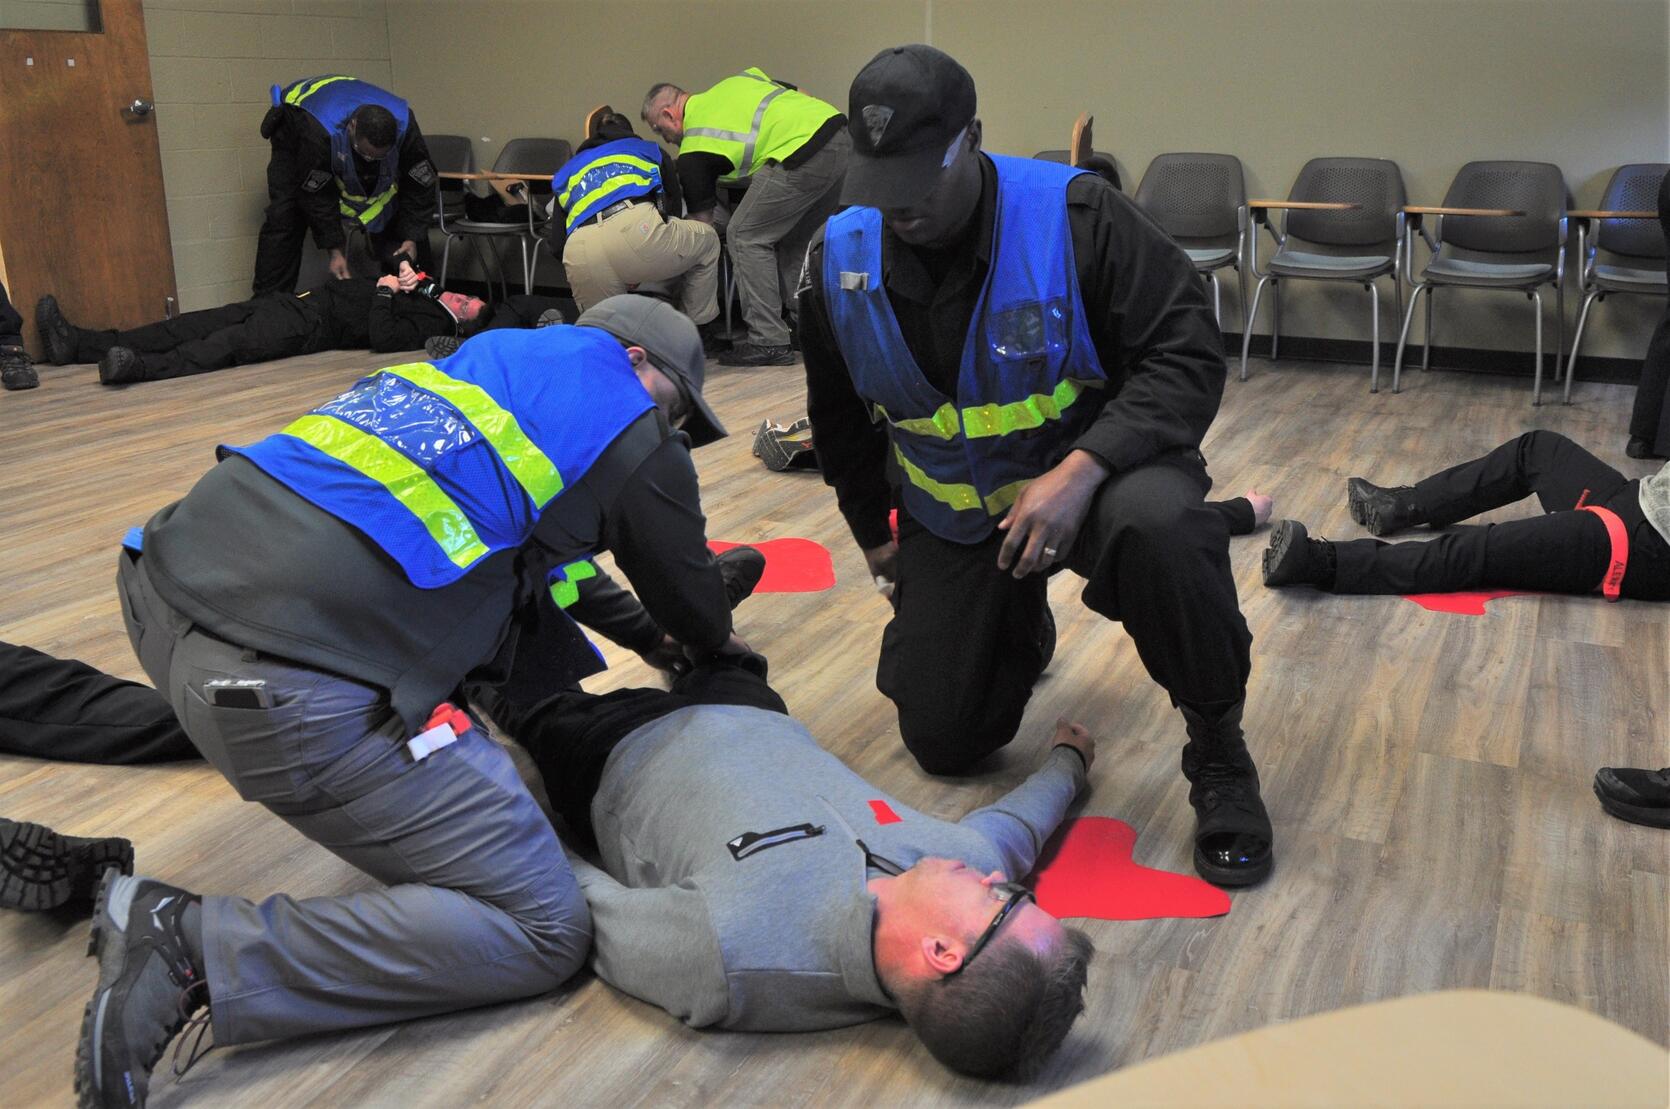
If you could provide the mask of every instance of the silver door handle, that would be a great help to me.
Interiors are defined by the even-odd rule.
[[[124,109],[135,117],[144,117],[150,115],[154,110],[154,103],[144,99],[136,98]]]

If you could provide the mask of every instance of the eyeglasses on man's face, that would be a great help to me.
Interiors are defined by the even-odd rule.
[[[1001,903],[988,926],[970,949],[958,968],[950,973],[955,974],[966,968],[989,943],[999,930],[1008,915],[1025,903],[1037,901],[1033,891],[1018,882],[997,882],[988,887],[989,896]]]

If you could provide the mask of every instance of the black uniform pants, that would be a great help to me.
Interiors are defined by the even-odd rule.
[[[1611,546],[1605,523],[1594,513],[1574,510],[1579,502],[1606,507],[1619,516],[1630,536],[1629,564],[1620,589],[1624,596],[1655,600],[1670,599],[1670,548],[1639,508],[1638,485],[1567,438],[1549,431],[1533,431],[1502,445],[1485,456],[1435,474],[1415,485],[1414,504],[1433,528],[1440,528],[1535,494],[1547,515],[1500,524],[1458,527],[1431,540],[1394,543],[1368,539],[1333,544],[1337,562],[1333,592],[1348,594],[1392,594],[1504,588],[1583,594],[1596,590],[1609,564]]]
[[[561,313],[565,322],[572,323],[578,316],[576,305],[571,299],[535,295],[513,294],[493,306],[490,320],[482,330],[488,330],[509,328],[528,329],[536,327],[539,318],[545,311],[554,309]]]
[[[877,672],[878,689],[896,703],[903,742],[927,772],[939,774],[961,773],[1013,739],[1044,661],[1042,642],[1047,617],[1046,574],[1018,580],[996,566],[1001,534],[974,545],[941,540],[901,510],[894,616],[885,630]],[[1250,667],[1251,635],[1240,612],[1228,555],[1229,513],[1203,503],[1210,481],[1197,451],[1178,451],[1108,480],[1097,493],[1065,565],[1086,580],[1081,599],[1091,610],[1124,624],[1149,675],[1179,703],[1222,707],[1242,699]]]
[[[0,282],[0,346],[22,346],[21,334],[22,320],[19,314],[10,301],[4,285]]]
[[[256,297],[269,292],[289,293],[294,292],[300,276],[302,256],[310,221],[298,200],[307,171],[298,165],[281,132],[272,142],[272,152],[267,171],[269,202],[259,234],[252,291]],[[390,217],[380,231],[368,233],[369,250],[383,272],[393,272],[392,257],[404,239],[396,229],[395,209],[400,200],[397,195],[389,204]],[[427,271],[431,266],[427,233],[414,240],[418,252],[417,267]]]
[[[1664,313],[1651,339],[1643,364],[1629,427],[1629,436],[1646,440],[1657,456],[1670,456],[1670,300],[1666,300]],[[1658,216],[1666,241],[1670,245],[1670,173],[1667,173],[1660,186],[1658,197]],[[1670,258],[1666,259],[1666,272],[1670,277]]]
[[[594,837],[589,810],[611,751],[631,732],[678,709],[703,704],[740,705],[788,714],[787,706],[765,680],[763,660],[753,655],[716,658],[675,679],[671,691],[649,688],[624,689],[601,695],[576,690],[531,702],[508,699],[492,708],[494,722],[530,752],[543,780],[554,811],[563,818],[571,830],[590,842]]]
[[[56,658],[28,647],[0,642],[0,753],[63,761],[124,765],[199,758],[166,699],[149,686],[119,679],[74,660]]]
[[[78,362],[96,362],[114,345],[135,350],[144,380],[161,380],[329,349],[322,315],[301,299],[284,293],[185,314],[128,331],[75,329]]]

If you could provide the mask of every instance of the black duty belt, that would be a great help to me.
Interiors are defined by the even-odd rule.
[[[611,216],[636,205],[651,202],[644,198],[629,198],[609,205],[584,221],[585,224],[600,223]]]

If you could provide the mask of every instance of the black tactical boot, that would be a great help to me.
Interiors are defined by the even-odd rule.
[[[1268,588],[1297,584],[1308,584],[1327,589],[1332,587],[1335,575],[1336,559],[1331,542],[1310,539],[1303,524],[1294,520],[1281,520],[1271,530],[1269,544],[1262,557],[1263,582]]]
[[[77,345],[73,328],[64,316],[55,297],[49,294],[40,298],[36,306],[36,318],[37,328],[45,348],[48,361],[55,365],[65,365],[76,361]]]
[[[1670,767],[1655,771],[1635,768],[1603,768],[1597,772],[1594,782],[1594,790],[1606,812],[1622,820],[1651,827],[1670,828]]]
[[[118,346],[112,346],[98,363],[99,380],[103,384],[109,386],[131,384],[145,380],[144,374],[139,362],[137,354],[129,348]]]
[[[21,346],[3,345],[0,349],[0,386],[7,390],[17,391],[35,388],[39,383],[39,379],[30,357]]]
[[[131,842],[121,837],[83,838],[60,835],[43,825],[0,818],[0,908],[37,911],[53,909],[74,900],[91,902],[106,867],[114,867],[126,874],[132,871],[134,854]]]
[[[1179,704],[1190,737],[1182,752],[1182,771],[1191,784],[1189,799],[1197,814],[1194,860],[1197,872],[1212,884],[1229,887],[1252,885],[1266,878],[1273,866],[1273,830],[1259,791],[1259,776],[1240,729],[1244,701],[1239,701],[1212,720],[1188,705]]]
[[[765,555],[756,548],[748,546],[738,546],[727,550],[715,557],[723,578],[730,607],[734,609],[751,594],[763,576],[767,561]]]
[[[1427,522],[1414,503],[1414,487],[1379,487],[1360,477],[1353,477],[1348,480],[1348,507],[1353,520],[1366,528],[1374,536],[1383,536]]]

